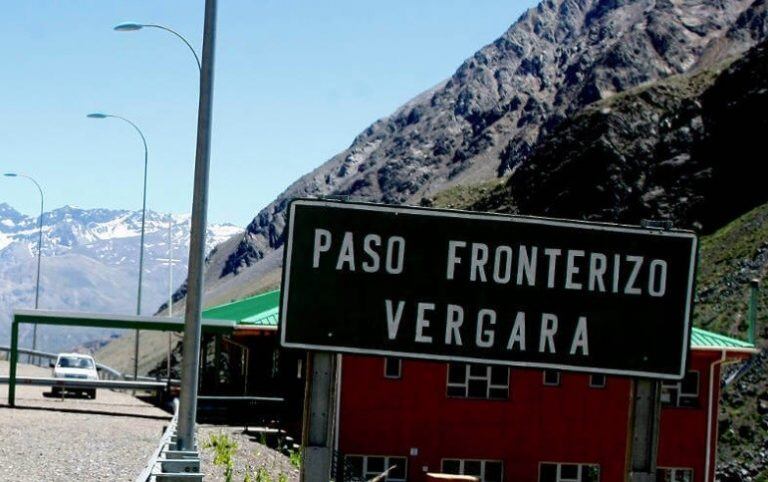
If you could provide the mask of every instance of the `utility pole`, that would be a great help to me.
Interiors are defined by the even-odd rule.
[[[187,300],[185,310],[185,320],[177,444],[178,450],[194,450],[201,333],[202,301],[209,172],[210,166],[210,150],[214,69],[216,14],[217,4],[216,0],[206,0],[201,68],[200,73],[200,89],[198,113],[198,123],[189,258]]]

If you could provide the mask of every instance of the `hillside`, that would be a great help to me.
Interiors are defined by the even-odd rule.
[[[211,258],[207,276],[208,302],[217,303],[250,294],[267,285],[263,278],[274,279],[282,256],[270,254],[283,246],[286,202],[295,197],[337,195],[377,202],[416,204],[447,188],[458,185],[469,185],[511,174],[531,163],[531,155],[551,132],[585,106],[633,88],[674,75],[704,69],[732,55],[740,54],[765,36],[766,8],[765,0],[635,0],[547,0],[527,12],[499,38],[463,63],[449,79],[411,100],[388,117],[375,122],[354,139],[350,147],[292,184],[270,205],[258,212],[242,237],[223,246]]]
[[[711,330],[729,333],[743,339],[747,336],[747,315],[749,295],[749,281],[754,278],[765,279],[768,272],[768,203],[743,215],[711,235],[702,238],[696,311],[695,320],[696,324]],[[768,357],[765,350],[746,374],[724,392],[720,422],[719,471],[724,474],[738,474],[743,469],[753,476],[760,474],[768,477],[768,457],[760,448],[768,445]],[[768,346],[768,285],[763,281],[759,298],[757,322],[757,334],[764,351]]]

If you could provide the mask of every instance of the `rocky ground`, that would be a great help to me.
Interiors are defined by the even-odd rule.
[[[140,473],[159,440],[163,428],[171,417],[167,413],[128,394],[100,389],[95,400],[75,398],[46,398],[42,394],[50,390],[46,387],[18,386],[17,391],[16,408],[7,406],[7,385],[0,385],[0,481],[71,481],[78,480],[101,481],[132,480]],[[20,365],[19,375],[34,376],[48,376],[51,370],[27,365]],[[8,375],[8,363],[0,360],[0,375]]]

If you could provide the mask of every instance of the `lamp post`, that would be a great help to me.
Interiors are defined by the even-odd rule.
[[[146,139],[139,127],[131,121],[121,116],[102,113],[91,113],[86,116],[92,119],[100,119],[113,118],[121,120],[132,126],[140,136],[144,147],[144,164],[143,187],[142,213],[140,243],[139,264],[136,315],[141,315],[142,284],[143,276],[144,246],[145,234],[146,207],[147,185],[148,149]],[[139,330],[136,330],[135,335],[134,358],[134,379],[137,379],[138,373],[139,347]]]
[[[30,180],[38,189],[40,196],[40,215],[38,223],[37,263],[35,297],[34,308],[38,310],[39,304],[40,276],[41,258],[42,232],[43,226],[44,204],[44,197],[42,189],[39,183],[32,177],[24,174],[16,173],[5,173],[4,176],[9,177],[20,177]],[[37,323],[34,323],[33,328],[33,334],[32,349],[36,350],[37,327]]]
[[[200,59],[197,53],[190,43],[181,34],[170,28],[162,25],[152,24],[145,24],[130,22],[125,22],[115,26],[113,30],[120,32],[128,32],[140,30],[146,28],[154,28],[163,30],[170,33],[178,38],[186,45],[193,55],[196,61],[199,70],[203,69],[202,68]]]
[[[192,52],[197,62],[200,72],[197,137],[188,270],[188,286],[185,319],[177,448],[181,450],[192,450],[194,446],[200,354],[203,276],[209,176],[215,39],[217,0],[205,0],[205,10],[202,55],[202,62],[194,49],[180,34],[165,26],[133,23],[123,23],[114,28],[118,31],[135,31],[147,27],[157,28],[170,32],[182,40]]]

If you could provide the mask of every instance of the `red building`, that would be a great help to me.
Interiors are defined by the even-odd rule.
[[[622,482],[627,472],[631,380],[620,377],[563,372],[353,356],[343,356],[339,401],[338,450],[345,455],[346,475],[365,477],[376,475],[396,464],[386,480],[418,482],[426,480],[426,472],[441,472],[480,476],[484,482]],[[747,359],[755,351],[750,344],[694,328],[688,376],[680,383],[663,383],[659,454],[659,482],[714,482],[718,414],[722,365]]]

